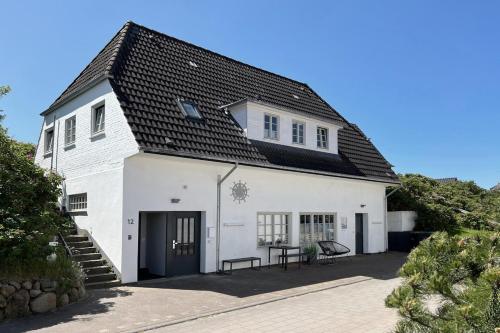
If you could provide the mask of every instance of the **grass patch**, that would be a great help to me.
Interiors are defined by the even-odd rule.
[[[465,228],[461,227],[463,228],[458,228],[454,234],[453,232],[453,235],[464,236],[491,236],[496,233],[494,232],[496,231],[484,230],[479,230],[475,229]]]

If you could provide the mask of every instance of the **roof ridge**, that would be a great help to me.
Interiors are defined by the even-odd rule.
[[[270,71],[244,62],[224,55],[206,48],[186,41],[172,36],[159,31],[155,30],[139,24],[132,21],[128,21],[127,24],[131,24],[143,29],[163,36],[186,45],[193,47],[231,61],[259,71],[265,72],[265,73],[280,77],[287,80],[299,85],[304,86],[310,89],[310,87],[304,82],[299,81]]]
[[[114,67],[116,63],[116,58],[117,58],[122,47],[124,43],[123,42],[125,39],[130,26],[134,24],[133,22],[129,20],[124,25],[119,31],[112,39],[111,38],[112,41],[115,36],[120,35],[117,44],[114,48],[109,60],[108,59],[108,64],[105,71],[106,75],[112,75]]]

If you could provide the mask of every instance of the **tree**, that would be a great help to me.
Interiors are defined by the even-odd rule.
[[[2,125],[0,116],[0,265],[4,270],[8,267],[20,267],[32,265],[35,261],[42,261],[54,250],[48,244],[52,237],[65,228],[65,220],[59,216],[56,204],[61,192],[59,186],[61,178],[53,173],[48,173],[33,163],[33,145],[20,143],[9,137],[7,131]],[[0,96],[5,94],[10,90],[5,87],[0,87]]]
[[[404,278],[403,283],[386,298],[386,306],[397,309],[402,319],[398,322],[395,332],[400,333],[414,333],[423,332],[427,333],[468,332],[495,332],[495,328],[500,327],[500,266],[499,233],[469,237],[450,236],[446,233],[441,232],[434,234],[411,252],[407,261],[400,270],[400,275]]]

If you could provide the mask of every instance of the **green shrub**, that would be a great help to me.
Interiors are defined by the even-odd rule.
[[[438,332],[494,332],[496,327],[500,327],[500,252],[499,248],[500,234],[495,232],[488,236],[484,235],[478,235],[470,237],[450,236],[445,233],[435,233],[412,251],[400,271],[400,276],[404,279],[402,284],[389,295],[386,300],[386,306],[397,309],[402,318],[398,323],[395,331],[399,333]],[[429,301],[435,304],[436,308],[429,307]]]

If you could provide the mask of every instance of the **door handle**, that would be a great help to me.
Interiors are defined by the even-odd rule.
[[[175,249],[177,244],[179,244],[175,241],[177,240],[172,240],[172,248]]]

